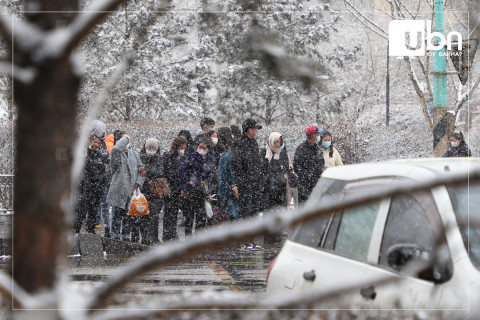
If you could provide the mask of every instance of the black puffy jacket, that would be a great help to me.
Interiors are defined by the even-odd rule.
[[[295,152],[294,160],[293,164],[295,173],[298,175],[298,195],[300,201],[305,201],[309,196],[321,175],[324,169],[324,161],[322,152],[316,144],[312,145],[307,142],[309,141],[305,141],[298,146]]]

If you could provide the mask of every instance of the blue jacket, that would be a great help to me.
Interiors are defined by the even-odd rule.
[[[208,195],[209,191],[208,186],[211,181],[213,165],[213,157],[207,154],[205,159],[197,152],[189,154],[179,167],[178,172],[181,190],[189,194],[197,197],[204,198]],[[189,180],[193,182],[193,185],[188,184]]]
[[[235,176],[231,166],[230,157],[231,159],[231,150],[226,154],[220,158],[218,172],[218,189],[217,194],[218,192],[218,198],[224,198],[231,199],[233,198],[232,193],[230,187],[236,184],[235,181]]]

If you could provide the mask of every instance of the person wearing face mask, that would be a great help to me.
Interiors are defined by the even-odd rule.
[[[198,141],[196,152],[189,154],[179,168],[178,171],[180,182],[181,195],[183,196],[184,204],[183,208],[185,219],[185,234],[187,238],[192,235],[194,223],[196,231],[206,226],[205,200],[210,199],[211,194],[209,189],[211,180],[213,165],[213,160],[212,156],[208,154],[210,147],[210,139],[202,136]]]
[[[187,146],[184,152],[185,152],[185,156],[191,153],[195,152],[195,144],[191,134],[190,131],[186,130],[181,130],[178,134],[178,135],[176,136],[185,138],[187,141]]]
[[[178,169],[185,158],[186,150],[188,142],[184,137],[178,136],[172,142],[170,150],[164,154],[163,160],[164,166],[164,175],[167,180],[171,194],[164,198],[165,204],[163,222],[163,232],[162,239],[163,241],[176,240],[178,239],[176,228],[177,228],[177,219],[179,210],[183,210],[183,197],[180,196],[180,179],[178,173]]]
[[[123,133],[112,149],[110,155],[110,168],[112,175],[111,183],[109,189],[106,202],[112,206],[112,215],[110,231],[112,238],[117,239],[121,236],[124,241],[130,241],[131,221],[128,215],[129,205],[131,198],[136,188],[141,188],[145,180],[146,171],[138,153],[129,148],[131,139],[129,135]],[[116,133],[121,135],[121,132]]]
[[[211,176],[210,192],[217,194],[217,184],[218,186],[217,176],[218,168],[221,155],[221,151],[222,147],[219,143],[219,138],[217,130],[209,130],[204,136],[209,139],[211,144],[209,149],[208,154],[212,156],[213,160],[212,177]]]
[[[82,224],[85,219],[87,220],[86,228],[88,233],[95,233],[96,213],[99,206],[106,177],[105,175],[108,158],[104,153],[100,151],[101,145],[101,138],[92,134],[89,140],[89,144],[86,153],[86,161],[82,179],[79,186],[78,198],[75,210],[74,232],[78,234],[81,230]]]
[[[309,126],[306,131],[306,140],[297,147],[295,152],[293,164],[294,170],[298,177],[298,197],[300,203],[306,201],[312,191],[324,169],[324,160],[317,144],[321,141],[320,134],[324,131],[314,126]]]
[[[217,197],[219,201],[219,206],[223,211],[227,213],[228,219],[231,221],[237,219],[239,215],[238,190],[231,164],[231,151],[230,147],[232,143],[232,133],[229,127],[222,127],[218,129],[219,141],[219,145],[218,149],[220,153],[220,157],[217,174],[217,179],[218,183],[217,188]]]
[[[323,153],[324,165],[325,163],[325,168],[333,167],[343,165],[343,163],[340,154],[337,149],[333,146],[332,142],[332,138],[331,134],[327,131],[323,133],[320,144],[319,144]]]
[[[457,131],[458,132],[454,132],[450,138],[450,147],[448,151],[444,154],[444,157],[470,157],[472,156],[471,152],[466,143],[464,139],[464,137],[462,133]]]
[[[287,198],[289,198],[287,192],[287,184],[288,178],[287,173],[289,169],[289,159],[285,149],[284,140],[280,132],[272,132],[269,137],[265,148],[261,149],[261,156],[263,160],[263,176],[267,178],[265,179],[264,202],[264,209],[280,206],[287,206]]]
[[[163,198],[155,195],[151,193],[150,182],[156,178],[160,178],[164,176],[163,163],[163,159],[160,153],[159,141],[153,137],[146,140],[146,141],[140,153],[140,160],[145,164],[146,180],[141,190],[148,202],[149,206],[149,214],[141,217],[136,217],[136,221],[132,226],[132,242],[137,242],[139,239],[139,233],[141,233],[141,243],[148,245],[155,244],[159,242],[158,236],[159,216],[163,203]]]

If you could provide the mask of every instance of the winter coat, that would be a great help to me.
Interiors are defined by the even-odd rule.
[[[307,141],[305,141],[296,148],[293,165],[295,173],[298,175],[298,190],[299,198],[303,200],[307,199],[317,182],[324,168],[324,160],[319,148],[315,143],[313,146]]]
[[[129,143],[129,139],[123,136],[112,149],[110,155],[110,167],[112,174],[112,178],[106,202],[111,205],[119,208],[126,209],[135,189],[136,184],[143,186],[145,179],[138,171],[138,168],[144,166],[138,154],[134,151],[126,148],[127,144]]]
[[[88,149],[86,161],[82,179],[80,184],[80,188],[82,195],[86,198],[93,196],[101,196],[104,186],[106,182],[106,169],[108,158],[108,156],[104,154],[99,150]]]
[[[217,198],[220,200],[225,198],[227,203],[222,209],[226,209],[231,218],[237,219],[239,215],[239,210],[238,199],[234,199],[231,187],[236,184],[235,179],[235,175],[232,169],[231,164],[231,151],[228,151],[225,155],[220,158],[217,174]]]
[[[210,189],[214,192],[212,193],[217,193],[217,184],[218,186],[217,176],[220,158],[221,158],[221,154],[218,152],[216,148],[211,148],[208,153],[212,158],[212,165],[213,163],[212,169],[211,182]]]
[[[330,155],[330,148],[326,149],[322,148],[324,162],[325,164],[325,168],[328,168],[343,165],[343,164],[340,153],[338,151],[335,147],[331,147],[333,148],[333,154],[331,158]]]
[[[448,151],[444,154],[444,157],[470,157],[472,156],[471,152],[466,143],[464,140],[461,140],[461,141],[457,147],[450,147]]]
[[[178,156],[178,152],[174,151],[176,152],[170,153],[172,154],[165,153],[163,157],[163,163],[164,176],[167,180],[170,190],[172,194],[178,194],[180,191],[180,179],[178,174],[178,170],[181,164],[185,160],[185,156]]]
[[[156,198],[151,196],[150,191],[150,181],[156,178],[164,177],[164,167],[163,160],[162,156],[158,153],[153,155],[149,155],[145,153],[141,153],[140,158],[142,162],[145,166],[144,168],[147,172],[145,183],[142,187],[141,191],[145,196],[149,200]]]
[[[258,146],[255,138],[250,138],[245,135],[243,135],[240,139],[235,142],[232,148],[231,162],[232,168],[235,174],[237,185],[240,189],[249,187],[261,189],[264,185],[264,178],[262,174],[262,165],[263,161],[260,157]]]
[[[264,147],[260,153],[263,162],[262,171],[265,178],[265,187],[264,191],[265,199],[265,209],[280,205],[286,205],[287,185],[287,172],[289,168],[289,159],[285,150],[282,150],[279,155],[279,159],[274,159],[274,157],[269,161],[266,157],[266,150]]]
[[[209,185],[211,181],[211,177],[213,165],[213,158],[207,154],[205,159],[197,152],[188,155],[185,160],[180,166],[178,170],[178,174],[180,179],[180,185],[181,191],[183,191],[189,195],[198,198],[206,198],[209,193]],[[192,186],[187,182],[192,181]]]

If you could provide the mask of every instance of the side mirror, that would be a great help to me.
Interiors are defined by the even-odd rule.
[[[398,244],[389,248],[387,252],[387,259],[388,265],[396,270],[401,271],[407,264],[413,260],[427,261],[431,260],[431,256],[426,250],[415,244]]]
[[[387,261],[389,266],[396,270],[405,274],[413,275],[415,274],[421,279],[432,281],[435,283],[441,283],[446,281],[451,278],[453,271],[452,261],[446,244],[438,248],[435,259],[428,251],[415,244],[398,244],[391,247],[387,252]]]

